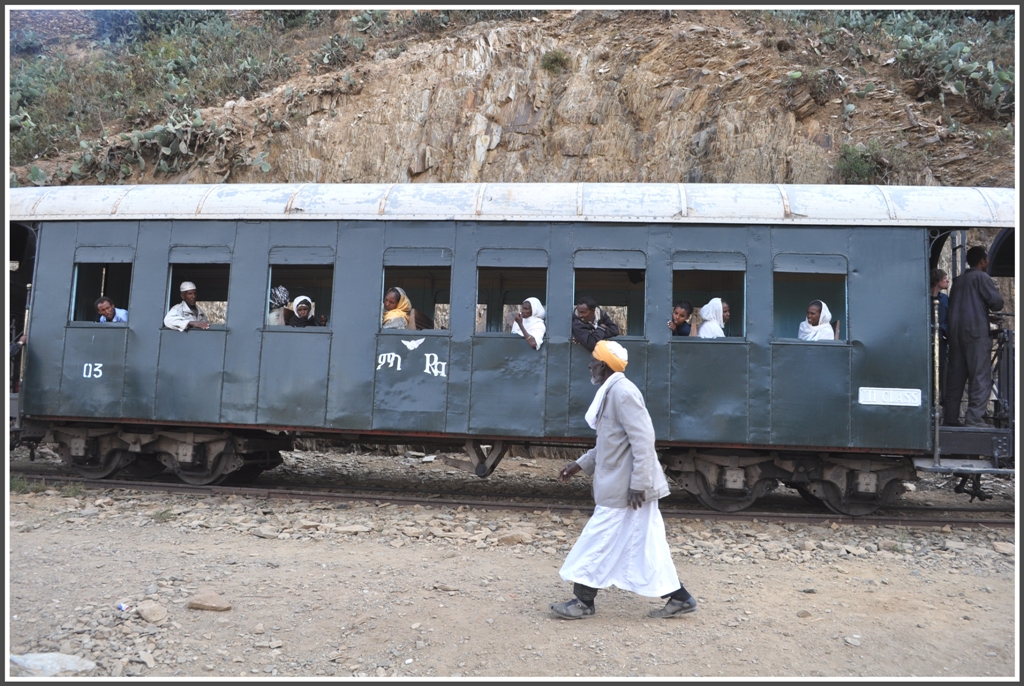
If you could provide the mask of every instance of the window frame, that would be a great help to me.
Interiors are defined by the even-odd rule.
[[[410,336],[411,332],[418,336],[422,334],[434,336],[440,335],[451,336],[450,318],[452,274],[451,251],[443,248],[440,259],[435,257],[432,261],[420,259],[419,249],[389,248],[385,253],[381,274],[381,288],[379,298],[380,302],[377,329],[377,334]],[[387,276],[389,269],[408,270],[447,270],[447,278],[448,303],[437,302],[435,293],[446,289],[431,289],[434,308],[430,315],[437,326],[436,306],[440,304],[449,304],[449,327],[441,329],[384,329],[382,325],[383,321],[383,300],[388,290],[396,286],[395,279],[389,282]],[[400,282],[397,286],[407,290]],[[449,260],[444,264],[446,256]]]
[[[675,251],[672,257],[672,296],[669,308],[670,313],[680,298],[675,294],[683,289],[677,288],[677,274],[683,273],[706,272],[729,275],[738,281],[738,289],[741,293],[741,301],[738,316],[732,315],[737,303],[733,300],[730,304],[730,321],[728,327],[734,322],[739,322],[740,335],[727,335],[723,338],[708,339],[697,336],[670,336],[670,342],[695,342],[734,343],[747,342],[748,307],[748,268],[746,255],[740,252],[726,251]],[[700,304],[692,296],[687,298],[694,306],[694,311],[698,312],[707,302]],[[707,301],[723,295],[714,295],[716,288],[699,292],[712,294]]]
[[[290,262],[284,263],[276,263],[272,261],[268,265],[268,279],[265,299],[266,305],[261,331],[283,331],[301,333],[324,334],[333,332],[335,262],[312,264]],[[287,325],[272,325],[268,323],[270,313],[269,300],[270,293],[274,286],[274,267],[289,269],[330,269],[330,289],[329,315],[325,326],[294,327]],[[304,295],[296,290],[297,295],[291,298],[293,289],[289,289],[289,294],[293,303],[295,298]]]
[[[231,265],[230,261],[170,261],[168,265],[164,315],[181,301],[179,287],[181,281],[186,280],[180,277],[176,278],[175,273],[177,267],[183,267],[189,269],[212,267],[220,267],[227,271],[226,276],[227,284],[224,301],[208,300],[197,300],[197,304],[204,302],[226,302],[224,323],[209,323],[209,330],[224,331],[228,330],[228,314],[230,302],[230,283]],[[167,327],[163,324],[163,318],[161,318],[161,330],[174,330]],[[203,284],[197,283],[197,291]]]
[[[98,326],[126,328],[130,322],[130,301],[133,283],[135,275],[134,263],[132,259],[116,259],[120,256],[116,254],[109,255],[109,259],[102,261],[94,261],[93,253],[83,254],[80,249],[76,254],[73,270],[66,325],[71,326]],[[126,294],[123,302],[124,306],[119,308],[129,310],[129,322],[99,322],[94,303],[101,295],[94,296],[85,303],[85,308],[91,315],[92,319],[75,319],[75,311],[79,301],[80,267],[85,266],[92,266],[106,269],[117,265],[123,265],[128,268]],[[105,278],[101,276],[100,287],[104,292],[101,294],[110,297],[116,308],[121,297],[112,297],[105,287]]]
[[[807,253],[781,252],[773,255],[772,268],[772,344],[795,345],[851,345],[849,307],[849,264],[847,256],[831,253]],[[813,276],[840,276],[843,294],[842,308],[836,321],[840,321],[840,339],[809,341],[799,339],[797,333],[791,336],[777,336],[777,318],[779,310],[779,301],[778,274],[791,274]],[[828,304],[828,298],[812,297],[808,302],[819,299]],[[813,283],[814,279],[795,279],[794,281],[805,281],[809,284]],[[831,279],[819,279],[824,284]],[[799,331],[799,321],[793,331]],[[830,281],[839,282],[839,278]]]

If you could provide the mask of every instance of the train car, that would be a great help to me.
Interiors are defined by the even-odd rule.
[[[33,273],[24,305],[28,338],[17,400],[16,435],[22,442],[56,441],[68,466],[97,479],[125,468],[140,476],[168,469],[196,485],[252,476],[276,465],[296,434],[365,443],[466,444],[468,458],[459,465],[486,478],[513,443],[578,446],[594,440],[583,416],[595,392],[588,372],[589,352],[571,340],[571,317],[580,296],[589,295],[618,320],[630,361],[625,374],[644,392],[665,470],[682,488],[717,510],[740,511],[781,482],[841,514],[867,514],[891,501],[920,470],[975,475],[1013,473],[1012,336],[999,347],[1001,378],[992,428],[939,427],[933,367],[937,347],[928,282],[945,240],[975,226],[1014,230],[1016,201],[1014,189],[811,185],[541,183],[537,184],[361,184],[84,186],[9,190],[10,231],[29,252],[22,274]],[[686,298],[699,307],[715,296],[728,301],[732,313],[722,339],[674,336],[667,325],[675,302]],[[195,283],[200,307],[210,313],[210,329],[175,330],[163,324],[183,281]],[[269,307],[274,288],[306,296],[327,326],[287,327]],[[536,351],[505,325],[528,296],[546,306],[546,338]],[[797,331],[812,300],[825,301],[840,329],[834,341],[799,341]],[[382,328],[382,298],[391,286],[404,289],[417,313],[405,329]],[[128,312],[128,322],[99,323],[94,302],[103,295]]]

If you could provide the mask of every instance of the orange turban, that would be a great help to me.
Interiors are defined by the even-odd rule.
[[[598,360],[604,363],[615,372],[623,372],[628,363],[628,351],[615,341],[600,340],[596,345],[593,352],[593,357]]]

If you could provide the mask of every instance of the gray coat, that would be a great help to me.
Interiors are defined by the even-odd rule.
[[[948,315],[948,331],[951,339],[957,339],[961,332],[965,332],[973,339],[989,337],[989,328],[988,311],[1000,311],[1004,305],[1003,299],[990,276],[981,270],[971,268],[955,279],[950,290]]]
[[[628,506],[628,490],[643,490],[645,502],[662,498],[669,494],[669,487],[655,449],[655,435],[651,419],[641,393],[634,383],[623,376],[605,383],[611,383],[598,411],[596,446],[576,461],[582,470],[593,477],[593,493],[596,504],[608,507],[623,508]]]

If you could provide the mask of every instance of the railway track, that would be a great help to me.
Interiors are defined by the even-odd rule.
[[[76,483],[103,490],[124,489],[180,495],[221,496],[233,495],[246,498],[279,500],[364,501],[409,506],[455,507],[464,506],[484,510],[539,510],[561,513],[590,510],[593,505],[591,498],[568,495],[520,494],[506,492],[465,494],[447,490],[408,489],[374,486],[333,485],[315,486],[303,484],[297,487],[284,484],[268,485],[225,485],[197,486],[169,480],[132,480],[116,477],[93,481],[61,470],[33,467],[25,468],[12,465],[11,473],[33,483],[68,484]],[[801,499],[782,496],[762,499],[759,504],[776,505],[770,509],[748,510],[730,513],[711,510],[687,501],[684,495],[673,495],[661,501],[661,513],[668,518],[695,519],[714,521],[794,523],[799,524],[839,524],[873,526],[1015,528],[1015,510],[989,506],[959,507],[891,506],[869,516],[851,517],[813,509]],[[950,513],[970,514],[975,516],[955,516]]]

